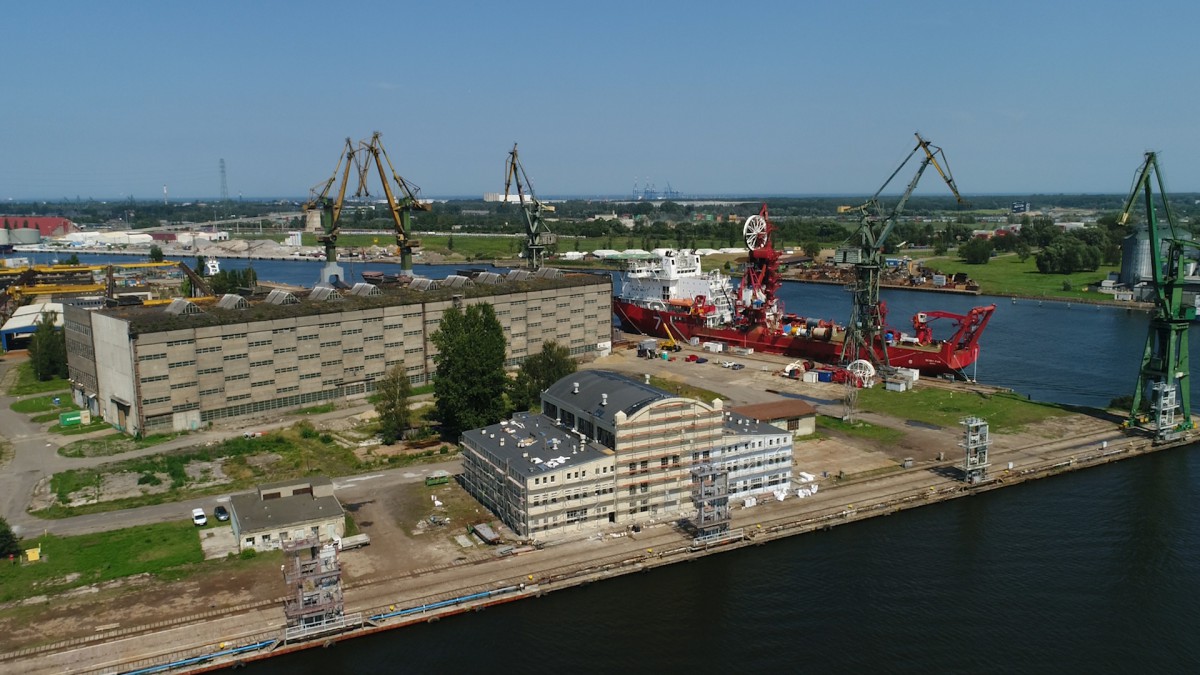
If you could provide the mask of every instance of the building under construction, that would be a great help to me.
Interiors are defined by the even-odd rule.
[[[67,304],[63,311],[74,403],[132,435],[199,429],[214,423],[229,423],[312,405],[367,398],[386,371],[403,363],[412,384],[425,384],[433,374],[436,349],[430,339],[446,309],[478,303],[491,303],[507,337],[507,365],[514,366],[540,350],[544,341],[555,341],[577,356],[606,353],[611,347],[611,278],[606,275],[570,274],[548,268],[537,272],[481,273],[472,278],[452,274],[444,280],[420,279],[389,289],[362,283],[346,291],[322,285],[304,294],[276,290],[260,301],[231,294],[211,303],[177,299],[169,306],[130,305],[93,310]]]
[[[789,490],[792,477],[793,433],[725,409],[721,400],[705,402],[679,396],[612,372],[586,369],[561,379],[542,393],[541,414],[517,414],[512,420],[463,433],[463,486],[522,538],[546,538],[610,524],[631,525],[691,516],[698,538],[721,534],[728,525],[729,501]]]

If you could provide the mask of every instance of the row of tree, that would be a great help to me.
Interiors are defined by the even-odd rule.
[[[1035,259],[1039,272],[1065,274],[1082,271],[1095,271],[1103,264],[1118,264],[1121,259],[1121,244],[1130,231],[1117,222],[1117,215],[1109,214],[1098,219],[1096,226],[1063,231],[1050,217],[1022,218],[1020,232],[995,236],[991,239],[972,238],[958,248],[959,257],[971,264],[986,264],[994,251],[1014,251],[1023,262],[1038,248]]]
[[[544,342],[539,353],[529,356],[520,366],[514,378],[510,378],[505,369],[506,340],[503,329],[490,303],[471,304],[464,309],[452,307],[443,314],[439,327],[430,337],[437,350],[433,383],[435,400],[434,415],[444,439],[455,441],[465,431],[494,424],[512,412],[536,407],[542,391],[556,381],[574,372],[577,367],[567,348],[552,341]],[[412,391],[405,366],[402,362],[395,367],[377,384],[374,398],[383,443],[394,443],[413,425],[408,403]]]

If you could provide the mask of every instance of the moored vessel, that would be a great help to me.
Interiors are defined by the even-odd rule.
[[[847,328],[835,322],[786,311],[776,293],[782,282],[778,272],[778,253],[771,244],[772,227],[765,208],[747,221],[744,230],[749,257],[738,286],[718,270],[702,271],[699,255],[691,250],[658,249],[649,255],[628,258],[613,305],[614,313],[626,329],[648,335],[697,343],[720,343],[719,349],[734,347],[836,364],[861,359],[884,365],[917,369],[926,375],[960,374],[978,359],[980,338],[995,309],[995,305],[974,307],[966,315],[934,310],[914,314],[910,333],[889,326],[873,344],[855,349],[846,345]],[[953,324],[948,336],[938,340],[933,334],[936,320]],[[886,325],[886,304],[879,303],[880,320]]]

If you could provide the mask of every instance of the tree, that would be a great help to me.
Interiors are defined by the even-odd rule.
[[[28,351],[35,376],[42,381],[50,380],[56,377],[66,378],[68,373],[65,337],[62,332],[55,328],[57,313],[52,311],[44,314],[37,324],[37,327],[30,341]]]
[[[504,369],[506,344],[503,330],[490,303],[469,305],[465,312],[453,306],[443,314],[439,327],[430,337],[437,350],[434,375],[435,415],[441,425],[443,438],[456,441],[463,431],[482,427],[498,422],[505,415],[505,405],[501,394],[506,388],[507,379]]]
[[[993,249],[992,241],[982,238],[976,237],[961,245],[958,250],[958,254],[963,260],[969,264],[986,264],[990,259]]]
[[[15,556],[21,553],[21,547],[19,541],[4,518],[0,516],[0,557],[6,558],[11,555]]]
[[[388,371],[382,379],[377,382],[374,397],[375,409],[379,416],[381,438],[384,444],[391,444],[402,438],[404,433],[410,426],[410,415],[408,404],[412,389],[404,363],[402,362]]]
[[[152,262],[162,262],[164,259],[164,254],[162,249],[157,245],[155,244],[150,246],[149,251],[149,257]]]
[[[553,341],[543,342],[541,351],[529,357],[524,361],[510,387],[510,400],[515,410],[527,410],[535,406],[540,398],[540,393],[555,382],[575,372],[577,363],[571,358],[569,347],[559,345]]]
[[[72,254],[63,260],[61,264],[68,265],[81,265],[81,261],[76,253],[72,253]]]

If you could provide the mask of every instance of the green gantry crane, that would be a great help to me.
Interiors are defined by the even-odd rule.
[[[1143,195],[1152,270],[1155,311],[1151,320],[1127,426],[1135,426],[1147,419],[1141,409],[1144,400],[1149,400],[1155,423],[1156,440],[1172,440],[1193,427],[1191,415],[1188,346],[1189,323],[1196,318],[1196,308],[1184,306],[1182,297],[1186,265],[1185,248],[1197,246],[1195,242],[1181,238],[1182,231],[1169,204],[1160,167],[1155,152],[1146,152],[1145,159],[1123,208],[1119,223],[1126,225],[1139,194]],[[1156,184],[1167,225],[1162,227],[1157,216],[1153,191]]]
[[[966,204],[959,192],[949,169],[949,165],[941,148],[933,145],[916,132],[917,145],[869,200],[855,209],[861,212],[859,234],[858,259],[854,261],[855,279],[850,289],[853,294],[852,312],[841,354],[843,363],[865,358],[879,366],[890,366],[883,334],[886,329],[886,304],[880,300],[880,277],[885,260],[883,253],[887,239],[927,167],[932,164],[952,191],[960,206]],[[881,193],[918,151],[923,151],[919,167],[898,202],[890,211],[885,213],[879,199]],[[936,159],[940,154],[946,169]]]

